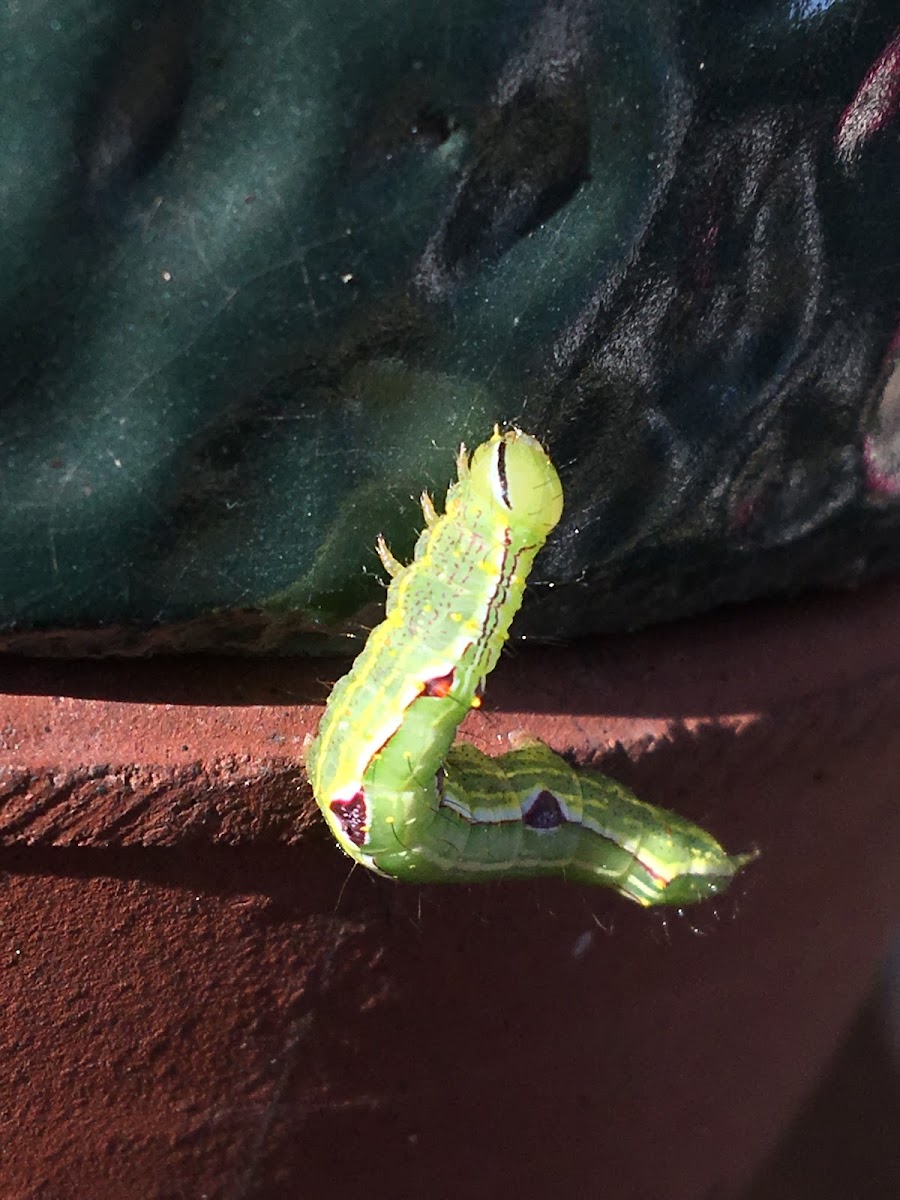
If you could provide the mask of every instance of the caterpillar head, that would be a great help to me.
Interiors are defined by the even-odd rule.
[[[505,512],[510,520],[536,540],[542,542],[559,521],[563,506],[562,486],[557,472],[540,443],[534,438],[514,428],[502,434],[496,426],[493,436],[474,452],[469,469],[469,481],[476,493],[483,496]]]

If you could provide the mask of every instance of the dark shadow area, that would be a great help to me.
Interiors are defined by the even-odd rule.
[[[834,1058],[828,1072],[742,1200],[838,1200],[876,1200],[900,1194],[900,1083],[884,1034],[876,992],[862,1008]]]

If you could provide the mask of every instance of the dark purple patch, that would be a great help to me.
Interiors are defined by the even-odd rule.
[[[364,793],[360,790],[351,800],[335,800],[330,803],[330,809],[338,821],[345,835],[356,847],[364,846],[366,839],[367,811]]]
[[[539,830],[550,830],[557,829],[566,822],[566,817],[558,800],[550,791],[542,790],[534,799],[528,808],[523,813],[523,822],[526,827]]]
[[[497,469],[502,501],[507,509],[511,509],[506,461],[507,442],[502,439],[498,447],[497,462]]]

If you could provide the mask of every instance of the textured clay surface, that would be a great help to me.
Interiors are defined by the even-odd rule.
[[[502,752],[510,732],[528,729],[586,765],[602,766],[650,799],[704,821],[731,850],[758,845],[763,855],[724,902],[683,915],[642,912],[614,895],[549,882],[407,889],[352,868],[328,839],[305,789],[301,755],[330,683],[347,663],[196,660],[72,664],[5,659],[0,707],[0,973],[3,995],[0,1194],[7,1200],[348,1197],[361,1193],[434,1199],[613,1195],[617,1199],[734,1197],[802,1103],[868,989],[900,910],[900,631],[900,585],[788,605],[762,606],[649,633],[568,648],[514,649],[492,677],[486,705],[463,729],[482,748]]]

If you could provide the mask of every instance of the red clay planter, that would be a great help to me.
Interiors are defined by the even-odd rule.
[[[483,749],[503,750],[509,731],[527,729],[586,765],[603,765],[647,798],[701,820],[734,851],[758,844],[763,854],[723,903],[679,916],[643,912],[612,895],[558,883],[406,888],[352,869],[330,841],[304,787],[301,748],[343,663],[180,660],[81,664],[6,660],[0,724],[0,814],[4,1006],[1,1191],[4,1198],[353,1197],[365,1190],[376,1196],[537,1200],[551,1196],[688,1199],[735,1196],[802,1101],[870,985],[900,911],[900,631],[900,584],[787,605],[766,605],[621,639],[508,653],[492,679],[485,708],[464,729]]]

